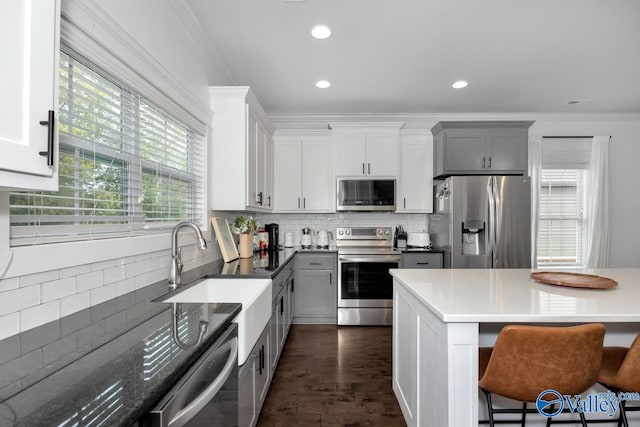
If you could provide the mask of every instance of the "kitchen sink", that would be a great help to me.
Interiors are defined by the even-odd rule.
[[[199,281],[180,292],[160,301],[170,303],[242,303],[242,310],[234,320],[238,325],[238,364],[243,366],[257,341],[271,317],[272,295],[272,281],[268,279],[219,279],[211,278]]]

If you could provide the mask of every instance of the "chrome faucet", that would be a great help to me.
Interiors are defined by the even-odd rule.
[[[201,230],[195,223],[187,221],[178,223],[173,229],[172,234],[172,261],[170,270],[169,285],[169,289],[172,290],[176,289],[181,283],[181,274],[183,267],[181,259],[181,248],[178,247],[178,236],[180,229],[187,227],[192,229],[196,233],[198,240],[198,245],[200,250],[206,249],[207,245]]]

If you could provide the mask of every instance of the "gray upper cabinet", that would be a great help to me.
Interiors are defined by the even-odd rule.
[[[452,175],[499,175],[503,174],[514,175],[526,175],[528,166],[528,129],[533,121],[485,121],[483,122],[439,122],[431,129],[434,139],[434,177],[444,177]]]

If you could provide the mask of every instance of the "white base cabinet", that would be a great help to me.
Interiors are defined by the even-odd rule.
[[[24,189],[57,191],[58,187],[58,121],[57,117],[59,62],[60,0],[9,0],[3,3],[3,10],[0,16],[0,36],[3,41],[0,47],[0,53],[4,59],[0,89],[0,189]]]

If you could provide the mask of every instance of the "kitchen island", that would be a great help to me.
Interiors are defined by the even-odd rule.
[[[605,345],[629,345],[640,330],[640,269],[604,269],[579,271],[611,278],[620,284],[614,289],[578,289],[544,284],[531,280],[529,269],[470,269],[410,270],[389,270],[394,278],[393,311],[393,388],[408,426],[478,426],[479,413],[485,413],[478,403],[478,347],[491,346],[503,325],[515,323],[561,325],[601,322],[607,326]]]

